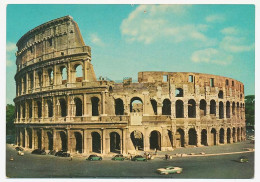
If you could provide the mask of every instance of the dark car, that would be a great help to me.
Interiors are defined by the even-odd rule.
[[[30,153],[33,154],[37,154],[42,155],[46,155],[46,154],[45,150],[37,149],[34,150]]]
[[[70,157],[70,153],[68,153],[65,151],[59,151],[55,153],[55,156],[64,157]]]
[[[90,155],[87,160],[93,161],[94,160],[102,160],[102,157],[100,156],[98,156],[94,154],[92,155]]]
[[[147,159],[140,155],[137,155],[133,157],[132,160],[133,161],[147,161]]]
[[[18,146],[18,147],[15,148],[17,152],[18,151],[23,151],[24,149],[23,148]]]

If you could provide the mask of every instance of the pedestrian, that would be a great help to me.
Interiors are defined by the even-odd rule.
[[[165,159],[168,160],[168,154],[165,154]]]
[[[73,158],[73,157],[71,154],[70,159],[71,162]]]

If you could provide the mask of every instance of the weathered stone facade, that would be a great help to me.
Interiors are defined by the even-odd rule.
[[[14,100],[16,108],[16,138],[17,144],[26,148],[41,148],[47,150],[67,150],[71,152],[90,153],[95,152],[105,154],[115,152],[124,154],[138,150],[148,151],[156,149],[164,151],[179,147],[226,144],[245,140],[245,120],[244,85],[240,82],[230,78],[207,74],[183,72],[138,72],[138,83],[132,83],[132,79],[126,79],[121,83],[104,80],[97,80],[91,61],[91,48],[85,45],[76,22],[69,15],[45,23],[27,32],[17,43],[17,72],[15,76],[17,94]]]

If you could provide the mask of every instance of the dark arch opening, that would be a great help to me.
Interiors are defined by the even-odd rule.
[[[207,139],[207,130],[205,129],[204,128],[201,132],[201,144],[205,146],[209,145],[208,144]]]
[[[76,152],[81,153],[82,153],[82,140],[83,142],[81,133],[77,132],[74,133],[76,141],[76,147],[75,145]]]
[[[122,99],[118,98],[119,99],[115,99],[115,114],[118,115],[124,115],[124,105]]]
[[[32,148],[32,133],[31,129],[28,130],[29,144],[29,148]]]
[[[120,135],[116,132],[111,132],[110,135],[110,152],[119,153],[120,153]]]
[[[184,118],[183,102],[182,100],[177,100],[176,103],[176,118]]]
[[[51,132],[47,132],[48,142],[48,150],[53,150],[53,136]]]
[[[233,142],[236,142],[236,130],[237,129],[233,128],[232,136],[233,140]]]
[[[22,133],[22,146],[25,147],[25,142],[26,138],[25,135],[25,130],[23,130]]]
[[[65,99],[60,99],[59,102],[60,102],[61,116],[62,117],[66,117],[67,115],[67,105]]]
[[[176,137],[175,135],[176,141],[176,146],[179,147],[184,147],[185,142],[184,144],[185,140],[184,139],[184,130],[179,128],[176,133]]]
[[[77,64],[76,66],[75,64],[75,69],[76,75],[75,73],[76,80],[74,81],[78,82],[82,82],[83,78],[83,72],[82,65],[81,64]]]
[[[53,117],[53,104],[51,100],[49,100],[47,101],[48,109],[48,117]]]
[[[150,149],[154,149],[161,150],[161,135],[159,131],[154,130],[154,131],[151,132],[150,137]]]
[[[226,118],[230,118],[230,102],[228,100],[226,103]]]
[[[218,94],[218,98],[223,99],[223,91],[221,89]]]
[[[42,105],[41,101],[37,101],[38,114],[38,118],[41,118],[42,116]]]
[[[152,99],[150,100],[151,102],[154,113],[154,115],[157,115],[157,104],[156,100]]]
[[[189,129],[188,133],[189,137],[189,145],[197,145],[197,134],[195,129],[194,128],[190,128],[192,129]]]
[[[168,99],[164,99],[163,104],[162,111],[162,115],[171,115],[171,101]]]
[[[223,119],[224,117],[224,113],[223,102],[219,102],[219,119]]]
[[[94,97],[91,98],[92,108],[92,116],[99,116],[99,99],[100,98]]]
[[[192,99],[188,101],[188,117],[191,118],[196,118],[196,104],[195,100]]]
[[[204,100],[200,100],[200,115],[205,116],[206,116],[206,108],[207,104],[205,100],[203,99]]]
[[[99,133],[97,132],[93,132],[91,133],[92,137],[92,152],[101,153],[101,137]]]
[[[59,132],[61,144],[61,148],[63,151],[67,151],[67,136],[65,132],[61,131],[62,132]]]
[[[215,141],[217,141],[216,138],[217,140],[216,135],[216,130],[213,128],[212,127],[211,134],[212,144],[215,145],[216,145],[217,142]]]
[[[227,128],[227,143],[231,143],[231,129],[229,128]]]
[[[82,116],[82,102],[80,98],[75,98],[74,100],[76,108],[76,114],[75,112],[76,116]]]
[[[210,103],[210,114],[212,114],[216,115],[216,104],[215,100],[211,100]]]
[[[172,148],[173,146],[173,135],[172,131],[168,130],[168,135]]]
[[[232,114],[234,117],[235,113],[235,102],[232,102]]]
[[[37,131],[37,135],[38,147],[37,145],[38,149],[42,149],[42,139],[41,141],[42,133],[39,131]]]
[[[143,112],[143,104],[142,100],[138,97],[133,97],[130,102],[130,112]]]
[[[221,128],[219,134],[219,143],[222,143],[223,145],[224,141],[224,130],[225,129]]]
[[[134,131],[130,134],[131,140],[136,150],[143,150],[143,134],[139,131],[136,130]]]

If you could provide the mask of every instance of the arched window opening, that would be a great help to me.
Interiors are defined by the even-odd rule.
[[[42,149],[42,133],[39,131],[37,131],[37,138],[38,146],[37,144],[38,149]]]
[[[206,108],[207,104],[206,101],[203,99],[204,100],[200,100],[200,115],[202,116],[206,116],[206,110],[207,106]]]
[[[157,115],[157,104],[156,100],[152,99],[150,101],[153,109],[154,115]]]
[[[183,97],[183,89],[181,88],[176,88],[175,91],[175,97]]]
[[[67,83],[67,68],[64,66],[60,68],[61,75],[61,79],[62,83],[63,84]]]
[[[230,102],[228,100],[226,103],[226,118],[230,118]]]
[[[42,72],[40,70],[38,73],[38,87],[42,87]]]
[[[191,99],[188,101],[188,117],[191,118],[196,118],[196,104],[195,100]]]
[[[48,109],[48,117],[53,117],[53,104],[51,100],[49,100],[47,101]]]
[[[161,150],[161,135],[159,131],[154,130],[154,131],[151,132],[150,137],[150,149],[155,150],[153,149]]]
[[[32,72],[29,76],[30,82],[30,89],[33,89],[34,85],[34,80]]]
[[[75,98],[74,101],[76,109],[76,114],[75,112],[76,116],[82,116],[82,102],[80,98]]]
[[[231,129],[229,127],[227,130],[227,143],[232,143],[230,142],[231,140]]]
[[[163,104],[162,111],[162,115],[171,115],[171,101],[168,99],[164,99]]]
[[[24,85],[23,89],[23,93],[26,93],[27,87],[27,83],[26,85],[27,81],[25,76],[23,79],[23,85]]]
[[[51,132],[47,132],[48,143],[48,147],[47,150],[53,150],[53,136]]]
[[[210,114],[212,114],[216,115],[216,104],[215,100],[211,100],[210,103]]]
[[[218,94],[218,98],[223,99],[223,91],[221,89]]]
[[[234,117],[235,113],[235,102],[232,102],[232,114]]]
[[[184,137],[184,130],[179,128],[177,131],[175,136],[176,140],[176,147],[184,147],[185,140]]]
[[[60,99],[59,102],[60,102],[61,116],[62,117],[66,117],[67,115],[67,104],[65,100],[66,99]]]
[[[223,144],[224,142],[224,129],[222,128],[220,129],[219,138],[219,143]]]
[[[25,112],[26,114],[25,107],[25,103],[22,103],[22,118],[25,118]]]
[[[41,101],[37,101],[38,114],[38,118],[41,118],[42,116],[42,105]]]
[[[182,100],[177,100],[176,103],[176,118],[184,118],[184,115],[183,102]]]
[[[116,132],[111,132],[110,135],[110,152],[119,153],[121,152],[120,149],[121,148],[120,143],[120,135]]]
[[[189,145],[197,145],[197,134],[195,129],[194,128],[190,128],[192,129],[189,129],[188,133],[189,137]]]
[[[122,99],[118,98],[119,99],[115,99],[115,114],[118,115],[124,115],[124,105]]]
[[[219,119],[223,119],[224,117],[224,113],[223,102],[219,102]]]
[[[236,142],[236,131],[235,127],[233,127],[232,132],[232,136],[233,142]]]
[[[65,132],[61,131],[60,133],[59,131],[60,140],[60,144],[61,150],[66,151],[67,151],[67,136]]]
[[[130,106],[130,112],[143,112],[143,104],[142,100],[138,97],[134,97],[131,99]]]
[[[205,129],[204,128],[201,132],[201,144],[205,146],[209,145],[208,144],[207,139],[207,130]]]
[[[53,71],[54,70],[50,69],[48,71],[49,85],[52,85],[53,83]]]
[[[32,149],[32,131],[33,130],[29,129],[28,130],[29,144],[29,148]]]
[[[75,65],[76,77],[76,82],[82,82],[83,78],[83,72],[82,65],[78,64],[80,65]]]
[[[28,102],[29,106],[29,118],[32,118],[32,101],[30,101]]]
[[[99,99],[100,98],[94,97],[91,98],[92,108],[92,116],[99,116]]]
[[[77,153],[82,153],[82,144],[83,142],[81,133],[77,132],[75,132],[74,135],[75,135],[76,143],[75,149]]]
[[[172,131],[168,130],[168,135],[172,148],[173,146],[173,135]]]
[[[130,134],[131,140],[135,148],[135,150],[143,150],[143,134],[139,131],[136,130],[134,131]]]
[[[229,80],[226,80],[226,86],[230,85],[229,84]]]
[[[212,127],[211,134],[211,139],[212,145],[216,145],[217,141],[216,143],[217,140],[216,135],[216,130],[213,128]]]
[[[99,133],[97,132],[93,132],[91,133],[92,137],[92,152],[101,153],[101,137]]]
[[[237,112],[237,117],[239,117],[239,103],[237,101],[237,111],[236,114]]]

